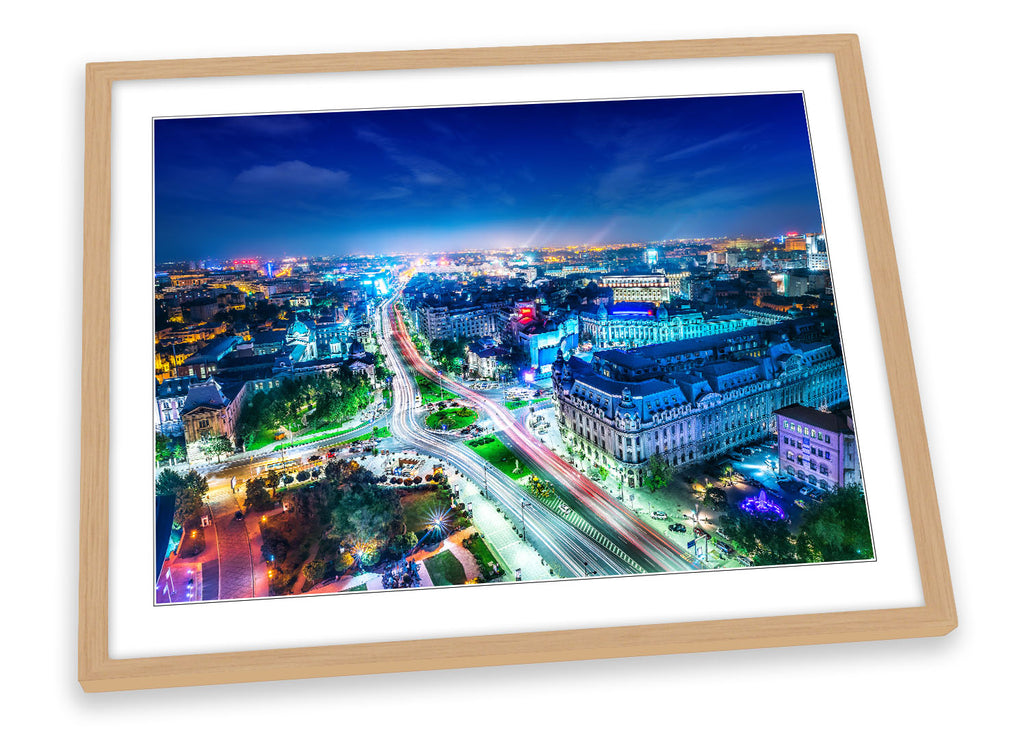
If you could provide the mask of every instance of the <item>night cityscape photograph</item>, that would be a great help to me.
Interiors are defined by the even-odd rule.
[[[700,571],[874,559],[874,550],[803,95],[772,94],[160,119],[154,120],[154,492],[156,604]]]

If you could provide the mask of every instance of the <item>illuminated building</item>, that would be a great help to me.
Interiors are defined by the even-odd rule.
[[[579,319],[575,316],[564,316],[560,319],[552,319],[538,314],[533,303],[517,303],[509,328],[513,340],[521,345],[529,356],[529,363],[536,375],[547,376],[551,371],[551,367],[557,356],[559,350],[570,352],[576,349],[579,343]]]
[[[501,359],[507,356],[507,351],[497,346],[492,339],[484,339],[470,344],[467,349],[467,362],[470,373],[481,378],[492,379],[499,377]]]
[[[827,271],[829,268],[829,262],[825,237],[824,235],[807,236],[807,269],[814,271]]]
[[[805,482],[809,485],[831,490],[838,486],[861,483],[860,467],[852,421],[848,414],[824,412],[799,404],[794,404],[776,410],[775,414],[778,437],[778,467],[781,472]]]
[[[313,329],[306,323],[296,319],[289,327],[285,336],[285,346],[291,353],[293,360],[297,363],[317,359],[317,340]]]
[[[241,340],[238,336],[227,336],[214,341],[201,350],[196,352],[176,368],[176,376],[181,377],[190,377],[201,380],[212,376],[216,371],[217,363],[233,350]]]
[[[419,331],[430,341],[439,339],[448,340],[470,337],[488,337],[496,335],[504,325],[508,310],[507,304],[492,303],[482,305],[454,306],[443,305],[439,306],[421,305],[416,314]]]
[[[595,312],[583,312],[579,314],[580,332],[583,340],[589,340],[596,349],[615,347],[631,348],[658,343],[663,343],[739,330],[756,324],[756,319],[735,313],[707,318],[697,310],[687,309],[670,313],[665,307],[647,303],[633,303],[625,302],[615,304],[609,309],[602,303]]]
[[[560,356],[553,368],[554,399],[563,436],[586,461],[605,468],[626,487],[642,486],[645,466],[652,456],[659,455],[672,465],[681,466],[719,458],[731,449],[767,436],[772,431],[774,410],[796,403],[832,406],[849,397],[843,362],[830,341],[800,343],[793,340],[788,322],[773,326],[758,326],[731,333],[674,342],[625,351],[616,349],[596,352],[591,362]]]
[[[793,234],[787,234],[787,235],[784,241],[784,251],[807,251],[807,243],[805,235]]]
[[[181,415],[192,379],[187,378],[170,378],[156,384],[155,396],[155,428],[157,432],[167,436],[181,436],[184,432]]]
[[[211,437],[226,436],[233,444],[236,440],[235,427],[247,391],[247,384],[234,382],[220,382],[212,377],[190,387],[181,410],[181,418],[189,463],[197,463],[204,459],[201,446],[203,440]]]
[[[613,302],[649,302],[657,305],[670,300],[670,284],[665,274],[655,273],[651,274],[612,274],[604,275],[599,283],[601,287],[612,289]]]

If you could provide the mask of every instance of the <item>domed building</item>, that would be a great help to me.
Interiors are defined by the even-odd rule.
[[[306,323],[297,319],[288,327],[285,338],[285,345],[295,363],[317,359],[317,344],[314,330]]]

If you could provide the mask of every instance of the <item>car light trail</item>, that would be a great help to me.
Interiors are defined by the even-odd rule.
[[[449,376],[445,388],[460,395],[482,410],[493,420],[496,432],[504,433],[515,448],[574,497],[577,502],[601,521],[603,530],[614,543],[629,554],[636,553],[637,562],[648,570],[657,571],[693,570],[696,566],[691,565],[680,550],[602,490],[592,481],[540,442],[520,425],[506,408],[489,398],[463,385]],[[385,320],[406,364],[417,373],[436,382],[438,372],[423,360],[412,341],[401,315],[393,304],[401,292],[400,288],[383,308],[390,312],[390,320]]]

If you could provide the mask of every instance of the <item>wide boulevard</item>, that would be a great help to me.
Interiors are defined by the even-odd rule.
[[[693,566],[685,560],[679,549],[527,431],[502,404],[449,378],[445,383],[446,388],[468,400],[486,418],[505,441],[555,483],[564,501],[633,562],[646,572],[692,570]],[[439,380],[438,372],[423,360],[410,338],[402,316],[394,307],[398,292],[380,308],[383,312],[379,324],[383,334],[381,343],[393,366],[403,391],[411,393],[409,400],[415,408],[415,386],[408,369],[434,380]],[[423,429],[415,422],[410,408],[398,409],[397,388],[392,430],[402,424],[402,432],[417,432],[417,444],[430,441],[451,459],[454,453],[477,466],[468,474],[477,481],[482,474],[482,461],[460,442],[441,438]],[[608,560],[609,550],[578,531],[557,514],[536,503],[527,516],[528,533],[532,533],[531,521],[548,534],[569,528],[604,552],[604,558]],[[514,490],[522,498],[526,491],[496,470],[489,477],[499,479],[499,488]],[[620,569],[623,559],[611,553],[611,557]],[[627,565],[625,573],[639,572],[632,566]],[[402,362],[395,356],[396,347],[401,352]],[[540,526],[549,521],[546,530]]]

